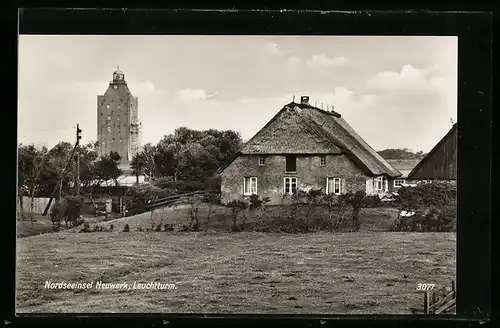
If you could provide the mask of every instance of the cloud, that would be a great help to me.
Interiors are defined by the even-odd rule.
[[[368,80],[367,86],[370,90],[377,91],[401,92],[405,91],[413,93],[440,91],[450,86],[450,81],[447,81],[447,79],[435,74],[440,72],[438,66],[433,66],[426,69],[420,69],[410,65],[404,65],[399,72],[395,71],[384,71],[377,74]]]
[[[350,63],[351,61],[349,58],[345,57],[330,57],[325,54],[326,53],[322,53],[320,54],[314,55],[307,61],[307,65],[311,67],[325,68],[328,67],[335,67],[344,66]]]
[[[284,53],[285,51],[281,49],[279,45],[277,43],[271,42],[269,42],[264,45],[264,52],[271,55],[279,55]]]
[[[176,98],[181,101],[183,102],[187,102],[202,101],[215,98],[219,94],[216,92],[211,94],[207,94],[204,90],[200,89],[195,89],[187,88],[180,90],[176,91]]]

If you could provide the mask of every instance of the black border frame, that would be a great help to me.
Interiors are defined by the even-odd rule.
[[[399,326],[413,323],[435,321],[445,325],[451,321],[468,325],[488,321],[490,312],[491,266],[490,236],[491,194],[492,57],[493,15],[487,12],[439,12],[407,11],[403,12],[375,11],[298,11],[216,10],[74,9],[35,8],[20,10],[19,15],[19,34],[203,34],[248,35],[252,34],[299,35],[457,35],[459,52],[458,98],[458,181],[459,217],[457,227],[457,316],[416,316],[371,315],[363,316],[341,315],[195,315],[191,316],[170,314],[152,315],[132,315],[136,318],[150,318],[153,322],[161,324],[170,323],[236,325],[247,323],[248,318],[257,319],[254,324],[261,324],[268,319],[289,325],[301,324],[318,325],[339,323],[348,324],[362,320],[385,325],[394,323]],[[14,303],[9,310],[12,320],[30,323],[54,322],[68,323],[86,323],[94,321],[89,315],[66,315],[59,318],[43,315],[14,317]],[[128,316],[91,315],[101,322],[121,318],[132,318]],[[8,294],[14,296],[15,282]],[[13,126],[6,122],[5,127],[12,131]],[[9,280],[14,282],[16,276],[12,275]],[[15,205],[15,194],[11,202]],[[13,254],[15,270],[15,249]]]

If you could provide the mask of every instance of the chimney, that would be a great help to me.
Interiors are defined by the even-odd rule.
[[[301,104],[308,105],[309,105],[309,96],[301,96]]]

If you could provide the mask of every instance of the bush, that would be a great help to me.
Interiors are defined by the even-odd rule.
[[[456,205],[457,197],[457,193],[456,184],[439,182],[435,182],[428,184],[422,184],[415,187],[402,187],[399,191],[399,196],[396,202],[404,209],[415,209],[423,206],[428,207],[435,207],[452,206]]]
[[[85,222],[83,227],[79,232],[85,233],[90,232],[91,232],[90,229],[90,224],[87,222]]]
[[[366,196],[363,203],[363,207],[366,208],[375,208],[385,206],[387,206],[387,204],[384,204],[377,195],[369,195],[371,196]]]
[[[126,224],[123,229],[123,232],[129,232],[130,230],[130,228],[128,224]]]
[[[391,231],[402,231],[425,232],[445,232],[456,231],[456,206],[434,207],[424,208],[409,213],[414,213],[413,215],[407,216],[400,214],[391,227]]]
[[[133,215],[143,213],[149,211],[149,206],[148,202],[156,198],[158,199],[167,197],[175,194],[175,191],[170,189],[163,189],[153,185],[142,185],[136,186],[130,188],[125,199],[127,205],[128,211],[128,215]]]
[[[231,213],[231,221],[232,223],[230,229],[231,232],[241,231],[241,229],[243,229],[245,221],[246,221],[246,215],[244,215],[244,216],[241,223],[240,222],[240,227],[238,230],[237,222],[238,216],[240,213],[248,208],[248,203],[242,200],[233,200],[226,205],[230,209]]]
[[[203,190],[214,190],[219,191],[221,186],[220,176],[208,178],[203,181],[183,181],[181,180],[177,181],[173,181],[170,177],[162,178],[158,178],[153,184],[158,187],[165,189],[173,190],[181,193],[198,191]]]
[[[301,219],[297,219],[293,217],[287,216],[289,217],[277,216],[272,216],[262,220],[258,221],[252,230],[257,232],[276,233],[304,233],[308,232],[308,228],[305,221]]]
[[[432,231],[436,232],[447,231],[456,231],[456,211],[457,193],[455,184],[439,182],[434,182],[430,184],[424,184],[413,187],[403,187],[399,192],[398,204],[400,208],[400,214],[391,227],[391,231],[416,231],[427,232]],[[415,213],[410,216],[401,215],[402,211]]]

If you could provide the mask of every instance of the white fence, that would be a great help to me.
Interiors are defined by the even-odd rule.
[[[34,199],[33,197],[33,213],[38,214],[42,214],[49,201],[49,198],[44,198],[40,197],[40,198],[35,197]],[[31,197],[26,196],[22,196],[22,206],[23,204],[22,210],[25,214],[30,212],[31,202]],[[17,203],[17,208],[20,209],[20,202],[19,197]],[[54,200],[51,205],[51,207],[53,206],[54,202]]]

